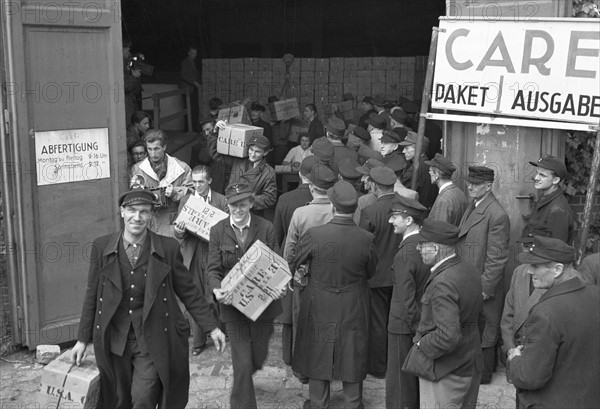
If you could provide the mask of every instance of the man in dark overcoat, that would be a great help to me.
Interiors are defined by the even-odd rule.
[[[364,408],[362,401],[362,384],[367,372],[367,354],[369,315],[369,289],[366,280],[374,274],[377,263],[372,234],[356,226],[351,218],[357,205],[357,192],[348,182],[339,181],[327,191],[336,214],[329,223],[309,229],[302,237],[293,268],[308,263],[310,274],[309,283],[302,294],[297,335],[292,366],[293,370],[309,377],[309,400],[305,402],[304,408],[328,408],[330,381],[339,380],[343,381],[344,408]]]
[[[243,182],[227,186],[226,195],[230,217],[219,222],[211,228],[210,235],[207,271],[209,288],[219,305],[220,318],[225,325],[230,342],[233,371],[233,383],[230,399],[230,408],[257,409],[257,405],[252,376],[257,370],[261,369],[268,353],[268,344],[274,328],[273,319],[281,313],[281,305],[279,298],[283,297],[284,291],[274,295],[275,299],[271,303],[256,321],[252,321],[232,305],[233,299],[233,290],[221,288],[221,282],[251,246],[258,240],[277,253],[278,249],[272,223],[249,212],[255,203],[251,186]]]
[[[526,252],[519,254],[519,261],[530,265],[528,272],[536,289],[546,290],[527,318],[515,337],[517,346],[508,352],[507,377],[517,389],[519,408],[545,407],[550,408],[596,408],[600,400],[600,389],[597,384],[600,377],[600,362],[597,357],[600,346],[600,292],[597,286],[583,284],[572,267],[576,254],[576,249],[559,239],[535,236],[533,246]]]
[[[476,269],[457,254],[458,228],[448,223],[439,220],[425,219],[419,234],[419,248],[424,264],[431,266],[431,273],[426,285],[421,301],[422,306],[420,320],[413,346],[402,369],[419,376],[420,407],[428,409],[439,408],[459,408],[463,406],[472,385],[476,385],[478,393],[479,383],[478,372],[474,370],[475,366],[481,365],[481,352],[478,322],[482,304],[480,275]]]
[[[72,359],[79,365],[88,344],[93,341],[96,359],[100,371],[101,387],[99,408],[108,408],[183,408],[187,405],[189,382],[188,349],[189,325],[176,301],[178,297],[204,332],[210,332],[218,351],[225,350],[225,336],[218,328],[208,306],[184,265],[177,240],[158,235],[148,230],[155,198],[152,192],[141,188],[124,193],[119,200],[124,226],[124,230],[96,239],[92,247],[87,288],[79,328],[78,340],[71,353]]]
[[[385,377],[387,364],[387,328],[393,285],[392,266],[396,249],[400,241],[400,237],[394,234],[394,228],[389,222],[389,213],[395,194],[393,189],[396,181],[396,174],[389,167],[377,167],[370,170],[370,177],[375,187],[374,193],[377,197],[377,201],[362,210],[359,226],[373,234],[375,249],[378,259],[376,273],[368,282],[371,293],[371,307],[369,337],[368,364],[368,374],[381,379]]]
[[[386,384],[386,409],[393,409],[400,408],[407,409],[419,409],[419,382],[416,376],[401,370],[403,364],[413,343],[420,317],[421,301],[425,286],[430,274],[430,267],[424,264],[417,247],[419,243],[419,232],[426,209],[416,200],[396,195],[393,200],[389,214],[389,223],[393,226],[395,234],[402,238],[401,242],[395,255],[392,267],[393,279],[393,288],[388,325],[388,346]]]
[[[180,246],[185,266],[189,269],[195,284],[199,286],[201,293],[206,299],[210,306],[214,308],[213,298],[207,286],[207,276],[206,267],[208,256],[208,243],[206,240],[189,233],[186,229],[185,222],[182,221],[174,226],[174,236],[180,242]],[[205,165],[198,165],[192,171],[192,183],[194,191],[180,199],[178,214],[180,213],[189,200],[189,198],[193,196],[218,209],[225,212],[229,211],[225,197],[219,193],[211,190],[212,176],[211,171],[209,167]],[[206,334],[202,332],[200,327],[191,322],[193,339],[192,348],[192,355],[197,356],[203,351],[206,346]]]
[[[468,192],[471,202],[460,223],[459,245],[461,257],[472,264],[480,274],[482,288],[484,328],[482,332],[482,344],[484,360],[484,365],[481,380],[483,384],[490,383],[495,363],[495,347],[500,335],[500,323],[504,300],[504,270],[509,254],[510,223],[507,213],[492,192],[492,186],[494,179],[494,169],[482,166],[469,166],[469,172],[466,178]]]
[[[289,226],[293,213],[297,208],[305,205],[313,199],[311,192],[310,194],[308,177],[312,168],[317,163],[317,159],[313,154],[304,159],[301,164],[299,171],[300,183],[296,189],[285,193],[279,197],[275,210],[275,214],[273,223],[277,242],[280,247],[284,245]]]
[[[451,181],[452,176],[456,169],[456,167],[450,160],[438,153],[431,161],[425,161],[424,163],[429,166],[429,173],[432,183],[438,186],[439,192],[431,209],[429,215],[430,218],[445,221],[458,227],[469,204],[463,191]]]

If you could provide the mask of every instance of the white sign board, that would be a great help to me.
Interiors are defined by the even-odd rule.
[[[38,186],[109,178],[110,174],[110,161],[108,135],[108,128],[96,128],[92,129],[60,130],[56,131],[35,132],[35,144]]]
[[[515,19],[496,20],[468,18],[455,20],[444,18],[440,22],[432,97],[432,107],[437,109],[483,113],[493,115],[509,116],[592,124],[599,124],[600,117],[600,19]]]

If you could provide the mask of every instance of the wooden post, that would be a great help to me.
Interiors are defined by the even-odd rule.
[[[600,167],[600,127],[596,133],[596,137],[595,148],[592,162],[590,178],[588,182],[586,201],[584,208],[584,213],[582,229],[580,236],[576,265],[580,264],[585,253],[587,245],[587,242],[591,220],[591,216],[594,200],[596,187],[598,180],[598,174]]]
[[[415,148],[415,155],[413,159],[413,172],[411,182],[411,189],[416,190],[417,179],[420,163],[420,159],[426,122],[426,115],[429,104],[433,82],[433,78],[438,38],[439,27],[432,27],[432,35],[428,59],[428,63],[421,104],[419,121],[417,142]]]

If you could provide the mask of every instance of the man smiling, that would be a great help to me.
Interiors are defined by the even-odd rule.
[[[536,167],[536,173],[534,177],[534,187],[539,193],[539,197],[535,207],[530,215],[525,217],[528,223],[523,230],[527,230],[529,225],[542,225],[548,228],[552,233],[551,237],[559,239],[569,244],[573,242],[574,218],[572,210],[559,185],[568,175],[564,162],[553,156],[549,155],[545,155],[536,162],[528,162],[532,165]]]

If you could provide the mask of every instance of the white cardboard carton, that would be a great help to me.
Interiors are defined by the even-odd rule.
[[[222,281],[221,288],[225,290],[233,289],[233,305],[251,320],[256,321],[273,300],[276,293],[284,288],[292,278],[287,262],[258,239],[247,251]]]
[[[90,409],[96,407],[98,403],[100,388],[100,376],[93,351],[93,347],[89,346],[80,366],[71,363],[70,358],[70,350],[66,351],[44,368],[42,375],[40,393],[41,407],[48,408]]]
[[[219,131],[217,142],[217,152],[219,153],[241,158],[244,158],[248,156],[248,142],[255,136],[263,135],[263,128],[242,124],[231,124],[220,130]]]
[[[222,120],[227,121],[228,124],[250,124],[250,118],[247,110],[244,105],[229,104],[229,106],[223,107],[219,110],[217,120]]]
[[[186,230],[195,235],[207,241],[209,240],[211,228],[220,221],[228,217],[227,213],[207,203],[202,199],[195,196],[191,195],[187,201],[183,206],[174,224],[184,221],[186,226]]]
[[[269,107],[271,119],[279,121],[292,119],[300,116],[300,113],[297,98],[292,98],[290,99],[282,100],[270,103]]]

